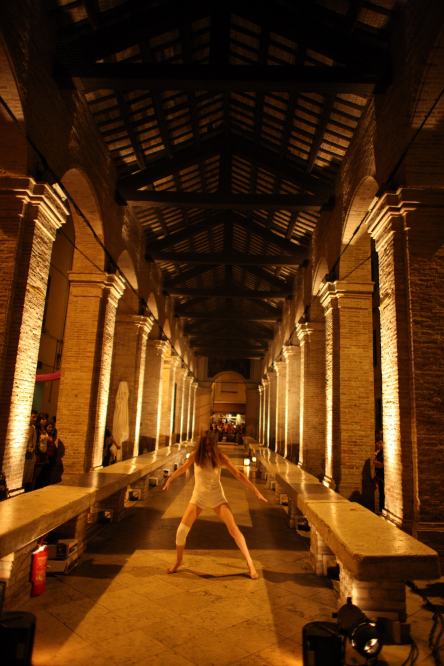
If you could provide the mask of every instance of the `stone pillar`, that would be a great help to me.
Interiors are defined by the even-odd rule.
[[[190,429],[192,424],[191,419],[193,393],[192,386],[194,379],[192,375],[187,376],[185,381],[184,398],[185,411],[184,412],[183,439],[183,440],[187,442]]]
[[[245,428],[245,434],[257,440],[258,428],[259,406],[259,397],[258,388],[246,389],[246,405]]]
[[[69,273],[70,290],[65,328],[65,333],[57,414],[58,443],[64,447],[63,465],[66,473],[80,473],[101,467],[102,461],[110,382],[117,304],[124,290],[124,281],[118,276],[99,272],[90,274],[78,273]]]
[[[385,480],[385,516],[439,552],[444,558],[444,459],[442,452],[444,425],[444,346],[442,342],[442,323],[444,319],[444,302],[442,296],[444,265],[444,197],[442,191],[406,188],[382,196],[369,219],[368,229],[375,240],[379,261],[382,389]]]
[[[28,428],[35,384],[35,379],[52,247],[57,229],[65,222],[68,213],[50,186],[43,184],[36,184],[31,178],[1,178],[0,184],[0,457],[10,490],[21,488]]]
[[[146,351],[146,358],[141,420],[140,439],[140,449],[154,450],[158,449],[162,401],[163,366],[165,354],[169,344],[168,342],[159,340],[148,340]]]
[[[286,436],[287,422],[286,407],[287,399],[286,395],[287,383],[287,369],[285,360],[273,363],[277,378],[276,383],[276,451],[281,455],[285,457],[286,455]]]
[[[173,422],[172,424],[174,391],[176,376],[176,370],[180,360],[178,356],[171,356],[164,359],[163,370],[162,395],[161,418],[159,441],[159,447],[169,446],[173,445],[172,436]]]
[[[258,426],[258,441],[261,442],[263,441],[263,409],[264,391],[264,387],[261,385],[258,386],[259,398],[259,403]]]
[[[185,381],[188,371],[186,368],[179,367],[176,371],[176,391],[175,414],[174,435],[173,437],[174,443],[182,441],[183,419],[184,397],[184,389]]]
[[[269,382],[269,418],[268,422],[269,434],[268,445],[271,450],[276,451],[276,443],[277,411],[277,373],[271,368],[269,368],[267,374]]]
[[[263,410],[263,440],[262,442],[264,446],[269,446],[269,406],[270,408],[269,399],[269,381],[267,377],[261,381],[264,387]]]
[[[300,346],[286,346],[283,350],[283,356],[287,363],[286,388],[286,411],[287,417],[286,440],[285,446],[287,458],[297,463],[299,459],[300,416],[300,398],[301,376],[300,365],[301,367],[301,350]]]
[[[196,397],[196,412],[194,438],[195,437],[197,441],[209,427],[211,412],[211,403],[212,395],[211,388],[198,387]]]
[[[299,465],[305,470],[321,479],[324,477],[325,444],[325,336],[324,323],[317,321],[297,325],[297,334],[300,341],[301,353],[300,432]]]
[[[195,379],[191,386],[190,411],[190,424],[188,434],[188,440],[192,440],[194,436],[195,423],[196,417],[196,399],[197,393],[198,383]]]
[[[117,316],[114,343],[113,363],[108,410],[108,424],[111,429],[115,408],[115,401],[119,385],[121,381],[127,382],[129,391],[128,405],[129,419],[128,447],[124,459],[138,455],[139,449],[140,420],[141,416],[146,357],[146,350],[147,338],[154,322],[150,317],[143,316],[122,314]]]
[[[372,303],[373,283],[356,283],[337,281],[333,283],[326,283],[322,289],[320,296],[325,313],[326,349],[326,439],[324,484],[337,490],[344,497],[361,503],[369,508],[374,508],[374,491],[371,484],[373,474],[374,444],[374,388],[372,338]]]

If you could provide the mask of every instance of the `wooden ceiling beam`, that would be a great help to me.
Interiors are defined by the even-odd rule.
[[[164,282],[164,287],[167,291],[169,287],[176,286],[179,284],[182,284],[192,279],[194,279],[213,269],[213,265],[199,265],[185,271],[173,278],[169,280]]]
[[[179,315],[181,319],[188,319],[216,321],[240,321],[263,322],[275,322],[280,318],[278,312],[276,315],[266,314],[226,313],[220,313],[190,312]]]
[[[130,175],[120,179],[117,183],[117,189],[124,194],[126,190],[134,190],[148,185],[186,169],[203,161],[220,155],[224,147],[228,147],[232,155],[241,157],[252,164],[255,169],[260,166],[288,181],[292,182],[298,187],[310,193],[321,195],[327,199],[333,191],[333,183],[307,173],[288,159],[282,159],[274,152],[262,146],[256,146],[251,142],[237,135],[228,137],[220,136],[202,142],[201,149],[192,147],[177,152],[172,160],[163,157],[149,164],[145,170]]]
[[[250,289],[240,289],[233,285],[230,289],[226,287],[203,289],[196,289],[173,287],[164,290],[171,296],[212,298],[217,297],[243,298],[261,300],[265,299],[284,300],[292,296],[292,292],[291,288],[283,290],[257,291]]]
[[[328,202],[318,196],[307,194],[260,194],[229,193],[225,194],[217,192],[210,193],[143,190],[136,190],[132,192],[125,191],[126,204],[137,207],[146,208],[173,208],[233,210],[255,210],[278,211],[282,210],[295,211],[308,211],[319,213]]]
[[[324,135],[329,122],[331,113],[334,107],[335,99],[336,99],[335,95],[326,95],[324,106],[322,113],[310,151],[307,163],[307,173],[311,173],[323,141]]]
[[[207,218],[203,221],[195,224],[190,225],[179,231],[171,234],[164,238],[147,243],[147,253],[149,254],[151,250],[156,251],[162,251],[166,249],[212,229],[223,224],[224,222],[224,212],[218,213]]]
[[[120,52],[146,40],[174,30],[179,30],[181,26],[209,17],[213,3],[212,0],[195,0],[191,3],[184,3],[180,0],[170,1],[166,7],[163,2],[155,8],[143,1],[139,3],[129,2],[123,4],[119,7],[101,13],[101,27],[96,32],[75,36],[66,44],[60,45],[57,50],[58,57],[64,62],[73,57],[88,62],[95,62],[106,57]],[[111,19],[112,23],[107,26],[106,22]]]
[[[264,353],[258,352],[247,352],[224,350],[220,351],[220,350],[207,349],[209,350],[202,349],[194,352],[196,357],[223,358],[243,359],[256,360],[260,360],[264,357]]]
[[[108,89],[128,91],[148,90],[152,93],[171,90],[186,91],[241,92],[291,92],[327,94],[344,94],[367,95],[385,91],[391,82],[387,69],[382,70],[378,63],[374,66],[370,63],[360,69],[356,66],[304,66],[300,67],[283,65],[278,67],[272,65],[258,66],[247,66],[229,65],[225,67],[202,65],[201,66],[157,63],[127,63],[123,61],[114,63],[97,63],[85,64],[76,60],[64,66],[57,63],[53,74],[61,89],[76,89],[83,92]]]
[[[253,255],[235,254],[227,255],[224,253],[216,254],[192,252],[151,252],[146,258],[158,263],[181,264],[229,265],[262,266],[294,266],[299,267],[306,258],[306,252],[301,250],[300,256],[270,255]]]

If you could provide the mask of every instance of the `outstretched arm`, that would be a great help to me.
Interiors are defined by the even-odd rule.
[[[183,465],[180,467],[169,477],[164,485],[162,490],[168,490],[170,485],[173,480],[182,474],[188,469],[190,468],[194,461],[195,455],[195,451],[193,451]]]
[[[263,501],[268,502],[268,501],[259,491],[256,486],[254,486],[244,474],[238,470],[236,468],[231,462],[229,458],[223,453],[222,459],[224,466],[232,473],[234,477],[244,485],[253,490],[257,497]]]

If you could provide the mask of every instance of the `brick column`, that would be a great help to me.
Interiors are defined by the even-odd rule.
[[[183,440],[187,442],[189,433],[191,426],[191,419],[192,403],[193,393],[192,386],[194,379],[192,375],[187,376],[185,381],[184,396],[184,415],[183,434]]]
[[[185,381],[188,371],[186,368],[178,367],[176,371],[176,393],[175,414],[174,435],[173,439],[174,443],[183,441],[182,440],[184,400],[184,389]]]
[[[260,395],[257,388],[252,389],[246,389],[246,404],[245,427],[245,434],[254,438],[257,439],[258,433],[259,404]]]
[[[23,472],[27,434],[35,384],[35,379],[52,247],[56,231],[65,221],[68,213],[52,189],[47,184],[37,184],[30,178],[2,178],[0,182],[0,393],[0,457],[10,490],[21,487]]]
[[[108,425],[112,426],[115,404],[115,400],[120,382],[123,381],[127,382],[129,391],[128,407],[129,415],[129,428],[127,458],[137,456],[139,451],[139,438],[146,356],[146,350],[147,338],[153,324],[153,320],[147,316],[129,315],[123,314],[117,316],[114,343],[113,363],[108,410]]]
[[[263,410],[263,438],[262,442],[264,446],[269,446],[269,385],[269,381],[267,377],[261,381],[264,387]]]
[[[291,460],[294,458],[297,463],[299,459],[300,416],[300,412],[301,358],[301,350],[300,346],[286,346],[283,350],[283,356],[287,363],[286,386],[286,411],[287,417],[286,440],[285,446],[286,450],[286,457]]]
[[[198,382],[194,380],[191,386],[190,403],[190,422],[188,434],[188,440],[192,440],[194,436],[195,423],[196,417],[196,405]]]
[[[442,323],[444,319],[444,302],[442,296],[444,265],[444,197],[442,192],[424,189],[418,190],[405,188],[382,196],[369,221],[369,230],[376,243],[379,260],[382,389],[386,509],[385,516],[435,549],[444,557],[444,459],[442,453],[444,422],[443,378],[444,374],[444,346],[442,342]]]
[[[325,440],[325,337],[324,323],[317,321],[297,325],[297,334],[300,341],[301,350],[300,431],[299,464],[303,469],[322,479],[324,475]]]
[[[165,341],[155,340],[148,340],[146,350],[146,358],[141,420],[140,437],[140,449],[154,450],[158,448],[159,444],[160,421],[161,417],[162,397],[163,369],[164,359],[169,343]]]
[[[259,397],[259,401],[258,424],[258,434],[257,438],[259,442],[263,442],[263,408],[264,388],[262,385],[258,386]]]
[[[273,367],[277,375],[276,384],[276,450],[281,456],[286,456],[286,430],[287,426],[286,407],[287,397],[286,399],[287,379],[287,369],[285,360],[273,363]]]
[[[204,388],[198,386],[197,391],[195,427],[194,437],[198,440],[205,431],[209,429],[209,425],[211,412],[211,388]]]
[[[344,497],[360,502],[369,508],[374,507],[374,491],[370,482],[374,471],[372,463],[374,456],[374,388],[372,338],[372,303],[373,283],[354,283],[337,281],[324,284],[320,297],[325,311],[326,351],[326,439],[324,484],[337,490]]]
[[[176,370],[180,360],[178,356],[171,356],[164,359],[163,372],[162,395],[161,418],[159,441],[159,447],[170,446],[173,444],[172,439],[172,433],[173,425],[172,421],[173,409],[174,390],[176,377]]]
[[[271,368],[268,369],[267,375],[269,382],[269,400],[268,437],[269,435],[268,445],[271,450],[276,451],[277,418],[277,373]]]
[[[124,290],[124,282],[119,276],[96,272],[91,274],[69,273],[70,290],[66,320],[57,415],[58,442],[64,446],[63,464],[65,473],[78,473],[101,467],[110,383],[117,304]]]

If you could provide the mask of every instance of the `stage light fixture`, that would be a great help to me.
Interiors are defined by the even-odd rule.
[[[244,466],[250,466],[251,462],[250,458],[244,458],[243,462]]]
[[[352,646],[359,654],[367,659],[375,660],[382,648],[382,642],[381,637],[376,627],[375,623],[371,622],[368,618],[356,605],[352,604],[351,598],[349,597],[346,604],[339,609],[337,616],[337,620],[343,632],[349,639]]]
[[[251,459],[252,462],[255,463],[256,463],[257,459],[254,455]]]

